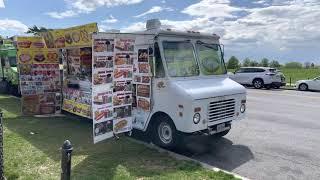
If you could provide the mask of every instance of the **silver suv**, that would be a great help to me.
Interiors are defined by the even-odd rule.
[[[285,85],[285,77],[274,68],[264,67],[242,67],[233,73],[229,73],[229,77],[235,81],[241,84],[245,85],[252,86],[257,89],[260,89],[264,87],[268,89],[272,88],[279,88],[284,85]]]

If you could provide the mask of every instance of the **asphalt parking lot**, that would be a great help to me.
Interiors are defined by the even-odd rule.
[[[234,123],[231,132],[224,138],[220,139],[216,139],[212,137],[194,137],[185,139],[187,145],[179,150],[177,152],[217,167],[234,172],[248,178],[253,179],[320,179],[320,93],[283,90],[260,90],[248,89],[247,104],[247,118],[239,122]]]

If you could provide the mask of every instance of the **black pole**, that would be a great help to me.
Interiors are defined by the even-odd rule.
[[[1,109],[0,110],[0,180],[4,180],[5,179],[4,176],[4,164],[3,149],[3,118],[2,120],[3,116],[3,113]]]
[[[62,151],[61,168],[62,172],[61,173],[61,180],[70,180],[71,170],[71,159],[73,148],[71,142],[68,140],[66,140],[63,145],[62,148],[61,153]]]

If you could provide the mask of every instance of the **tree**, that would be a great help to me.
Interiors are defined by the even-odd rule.
[[[313,63],[311,63],[311,68],[315,68],[315,64]]]
[[[48,29],[44,27],[42,27],[38,28],[35,24],[34,26],[27,29],[29,30],[25,33],[37,35],[40,35],[41,32],[46,32],[51,30],[53,29]]]
[[[260,65],[264,67],[268,67],[269,65],[269,60],[267,58],[263,58],[261,61]]]
[[[305,62],[304,65],[306,69],[309,69],[311,67],[311,63],[309,62]]]
[[[279,62],[275,60],[272,60],[269,65],[270,65],[270,67],[276,68],[280,68],[280,66],[281,66]]]
[[[227,69],[236,69],[240,67],[239,62],[239,60],[234,56],[232,56],[229,60],[227,64]]]
[[[298,62],[289,62],[285,64],[286,69],[287,68],[294,69],[300,69],[304,66],[300,63]]]
[[[253,60],[250,62],[250,66],[255,67],[259,66],[259,63],[257,61]]]
[[[251,60],[248,58],[244,59],[244,60],[242,64],[243,67],[247,67],[250,66]]]

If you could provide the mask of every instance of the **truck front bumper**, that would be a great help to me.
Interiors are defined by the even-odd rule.
[[[230,130],[231,128],[231,121],[223,123],[222,123],[210,126],[206,129],[192,133],[194,135],[211,135],[225,131]],[[225,126],[220,126],[223,125]]]

